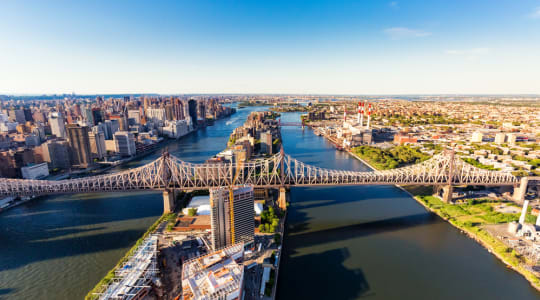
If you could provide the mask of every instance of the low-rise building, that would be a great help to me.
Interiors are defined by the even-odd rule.
[[[244,267],[241,263],[244,255],[244,245],[239,243],[191,260],[184,262],[182,269],[182,298],[185,300],[224,300],[243,299],[242,296],[244,277]]]
[[[21,168],[22,177],[25,179],[39,179],[48,176],[49,174],[48,164],[45,162],[43,163],[26,166]]]
[[[117,153],[123,156],[131,156],[136,154],[136,149],[135,140],[133,135],[131,132],[123,131],[119,131],[114,134],[114,139]]]

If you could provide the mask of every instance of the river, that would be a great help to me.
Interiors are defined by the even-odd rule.
[[[393,186],[350,186],[346,187],[333,187],[291,188],[290,204],[288,216],[288,230],[284,240],[284,246],[278,282],[278,299],[434,299],[539,299],[540,295],[521,275],[509,269],[485,249],[434,214],[427,211],[405,192]],[[282,135],[285,152],[306,163],[326,168],[361,171],[368,171],[368,167],[345,152],[336,151],[333,146],[322,137],[314,135],[310,129],[301,129],[297,127],[282,127]],[[298,121],[299,113],[283,115],[284,122]]]
[[[366,186],[362,187],[292,188],[287,232],[279,279],[278,299],[355,299],[365,297],[376,299],[392,299],[401,298],[424,299],[486,298],[497,299],[538,299],[539,295],[520,275],[508,269],[484,249],[436,216],[428,212],[404,192],[392,186]],[[0,214],[0,299],[81,299],[116,263],[149,226],[162,214],[162,194],[153,192],[131,192],[126,193],[78,194],[46,197],[20,206]],[[330,144],[307,129],[284,127],[282,133],[285,151],[304,162],[327,168],[358,170],[368,170],[365,166],[345,153],[335,151]],[[243,123],[249,112],[265,107],[243,108],[230,118],[216,121],[215,125],[193,133],[168,146],[169,153],[190,162],[201,162],[223,149],[232,130]],[[158,152],[119,168],[133,167],[144,164],[158,157]],[[283,117],[285,121],[298,121],[299,113],[287,113]]]

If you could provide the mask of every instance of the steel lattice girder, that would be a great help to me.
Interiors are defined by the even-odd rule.
[[[449,182],[456,185],[484,185],[488,186],[515,185],[519,183],[519,179],[508,172],[483,170],[468,164],[459,159],[444,153],[437,155],[422,163],[392,170],[360,172],[353,171],[324,169],[306,164],[287,155],[281,153],[268,158],[239,164],[225,163],[214,163],[194,164],[183,161],[171,155],[165,155],[143,166],[116,173],[74,179],[53,181],[47,180],[0,179],[0,195],[13,196],[21,196],[50,194],[140,190],[154,190],[171,188],[184,189],[206,189],[214,187],[247,184],[259,187],[298,186],[377,185],[396,184],[443,185]],[[450,165],[453,166],[450,179]]]

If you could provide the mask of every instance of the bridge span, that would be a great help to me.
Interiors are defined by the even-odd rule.
[[[245,185],[252,185],[257,188],[285,188],[295,186],[333,186],[356,185],[430,185],[446,187],[445,192],[447,201],[451,200],[452,186],[457,185],[502,186],[515,186],[514,196],[519,200],[523,201],[528,181],[527,177],[520,178],[513,176],[510,172],[492,171],[477,168],[455,157],[453,152],[443,152],[421,163],[391,170],[359,172],[355,171],[325,169],[303,163],[286,154],[282,151],[276,155],[243,163],[209,163],[195,164],[183,161],[165,152],[160,158],[143,166],[115,173],[73,179],[53,181],[48,180],[0,179],[0,195],[13,196],[32,196],[53,194],[143,190],[162,190],[169,191],[177,189],[188,190],[198,190],[224,186]]]

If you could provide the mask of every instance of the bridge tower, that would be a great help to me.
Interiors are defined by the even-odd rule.
[[[450,150],[449,153],[450,159],[449,157],[448,172],[448,176],[447,185],[443,186],[442,188],[443,192],[442,199],[444,202],[449,203],[453,202],[453,197],[452,199],[453,191],[453,186],[454,164],[455,154],[454,150]]]
[[[528,177],[521,177],[519,185],[515,186],[514,188],[513,199],[517,202],[519,203],[523,203],[524,201],[527,190],[528,182]]]
[[[169,187],[171,174],[168,163],[169,158],[170,159],[169,153],[166,149],[162,154],[161,171],[161,177],[164,183],[165,187],[163,194],[163,213],[170,213],[174,211],[175,207],[175,201],[176,199],[175,194],[175,190]]]

